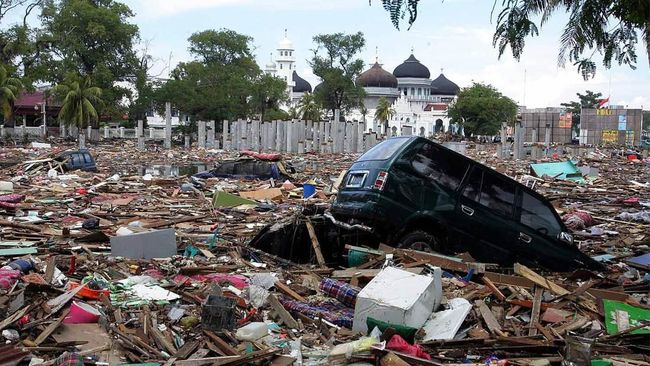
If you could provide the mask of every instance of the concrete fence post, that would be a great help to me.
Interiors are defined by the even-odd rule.
[[[111,136],[110,135],[109,126],[104,126],[104,138],[107,139]]]
[[[166,124],[165,129],[165,134],[164,147],[167,149],[171,149],[171,137],[172,133],[171,108],[171,103],[166,101],[165,106],[165,120]]]
[[[141,151],[145,150],[144,129],[144,124],[143,120],[138,120],[137,123],[137,128],[136,133],[138,149]]]
[[[201,121],[198,121],[198,138],[197,147],[200,149],[205,149],[206,145],[206,123],[207,122],[199,120]]]
[[[119,136],[122,140],[125,136],[125,129],[124,127],[120,127],[119,130]]]

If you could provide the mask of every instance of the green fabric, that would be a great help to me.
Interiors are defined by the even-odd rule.
[[[212,203],[214,208],[227,207],[234,207],[242,205],[254,205],[258,204],[254,201],[243,198],[239,196],[222,191],[217,191],[214,195]]]
[[[591,362],[591,366],[611,366],[613,365],[612,361],[608,360],[592,360]]]
[[[383,321],[368,317],[366,321],[367,328],[369,333],[376,327],[383,332],[388,328],[392,328],[409,343],[414,343],[415,335],[418,329],[401,325],[394,325]]]
[[[615,334],[620,332],[616,322],[616,312],[619,311],[627,314],[630,329],[631,328],[640,325],[639,321],[648,321],[650,318],[650,310],[635,307],[621,302],[610,300],[603,300],[605,316],[605,324],[608,334]],[[647,326],[630,332],[630,334],[650,334],[650,329]]]

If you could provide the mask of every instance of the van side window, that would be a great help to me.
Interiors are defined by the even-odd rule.
[[[543,202],[528,193],[523,192],[520,222],[534,230],[539,231],[552,237],[556,237],[562,230],[557,218],[553,213],[551,208]]]
[[[481,191],[481,197],[480,202],[481,204],[498,213],[507,216],[512,216],[515,197],[515,184],[504,179],[490,172],[485,171],[483,178],[483,181]]]
[[[482,177],[483,173],[480,168],[475,167],[472,171],[470,175],[466,185],[463,191],[463,196],[475,202],[479,202],[481,189]]]
[[[90,155],[90,154],[85,153],[87,154],[82,155],[84,156],[84,159],[85,163],[92,163],[92,159]]]
[[[439,184],[443,187],[452,191],[458,188],[469,166],[469,162],[464,159],[460,159],[444,149],[432,144],[426,143],[420,149],[413,158],[412,162],[412,166],[419,174],[423,175]]]
[[[82,166],[82,159],[80,154],[73,154],[71,155],[72,165],[73,167],[77,167]]]
[[[488,171],[484,171],[476,166],[472,171],[469,177],[468,182],[463,191],[463,196],[484,206],[499,214],[512,217],[515,197],[515,184],[507,181]]]

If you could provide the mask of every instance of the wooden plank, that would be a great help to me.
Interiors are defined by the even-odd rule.
[[[440,267],[443,269],[464,272],[468,272],[472,269],[474,269],[476,273],[485,273],[485,264],[479,263],[467,263],[455,258],[433,253],[429,253],[406,249],[396,249],[393,254],[402,255],[407,255],[418,260],[426,260],[429,264]]]
[[[173,365],[180,366],[193,366],[214,365],[219,366],[224,364],[230,361],[236,360],[241,358],[243,356],[224,356],[222,357],[213,357],[197,359],[181,360],[177,360]]]
[[[528,279],[538,285],[549,290],[554,293],[558,295],[562,296],[570,294],[570,291],[567,290],[533,271],[527,267],[522,265],[518,263],[515,263],[514,268],[514,272]]]
[[[479,311],[489,330],[493,333],[503,337],[507,336],[502,330],[500,325],[494,315],[488,307],[483,300],[478,300],[474,303],[479,307]]]
[[[70,311],[70,308],[66,308],[68,309],[64,310],[60,317],[53,322],[47,327],[45,329],[35,340],[34,343],[37,346],[44,342],[61,324]]]
[[[209,337],[220,350],[227,356],[238,356],[239,354],[236,349],[231,346],[224,340],[223,339],[212,332],[207,330],[203,330],[204,334]]]
[[[327,267],[327,265],[320,248],[320,245],[313,226],[310,221],[306,221],[305,224],[307,228],[311,242],[313,248],[315,253],[318,264],[322,267]]]
[[[0,331],[12,324],[24,316],[31,308],[30,306],[27,306],[23,308],[19,310],[18,310],[10,316],[4,319],[0,323]]]
[[[535,326],[539,321],[540,312],[541,308],[541,304],[543,289],[538,286],[534,286],[534,295],[528,332],[528,336],[533,336],[537,335],[538,330]]]
[[[491,291],[499,300],[504,301],[506,300],[506,297],[496,286],[488,277],[482,276],[481,280]]]
[[[306,299],[294,291],[287,285],[280,280],[279,280],[275,282],[275,287],[283,293],[289,296],[295,300],[303,302],[306,302]]]
[[[46,262],[47,264],[45,275],[44,279],[47,284],[51,284],[52,282],[53,277],[56,264],[56,255],[53,255],[48,258]]]
[[[283,324],[291,328],[298,329],[299,325],[298,323],[291,315],[281,304],[277,298],[274,294],[270,294],[267,299],[269,303],[273,309],[280,318]]]
[[[362,270],[351,268],[352,269],[340,270],[336,270],[332,272],[332,278],[337,279],[343,279],[348,280],[354,276],[361,278],[374,278],[382,269],[362,269]],[[421,274],[424,269],[420,267],[415,268],[403,269],[411,273],[417,274]]]

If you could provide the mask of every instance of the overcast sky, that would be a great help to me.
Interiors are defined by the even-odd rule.
[[[180,61],[189,59],[186,40],[192,33],[208,29],[229,28],[254,38],[255,52],[262,68],[269,60],[269,54],[274,51],[286,28],[296,49],[298,73],[314,85],[318,82],[305,61],[310,58],[314,34],[362,31],[366,37],[366,47],[361,57],[369,64],[375,60],[375,47],[379,49],[379,58],[385,69],[391,71],[409,56],[412,47],[417,58],[430,69],[434,79],[443,67],[445,75],[462,87],[477,81],[491,84],[516,101],[529,107],[557,106],[562,102],[576,99],[575,93],[591,90],[610,95],[613,104],[650,108],[650,69],[644,48],[639,46],[637,70],[617,65],[608,70],[601,65],[594,80],[584,81],[571,64],[561,69],[556,62],[560,35],[566,16],[558,13],[541,31],[541,36],[527,40],[524,54],[520,62],[515,61],[509,53],[498,59],[498,54],[491,44],[494,27],[490,17],[493,0],[421,0],[417,23],[409,30],[395,30],[379,0],[372,0],[372,6],[365,0],[125,0],[137,14],[134,21],[140,28],[142,39],[151,41],[150,52],[158,59],[157,70],[163,70],[169,63],[173,67]]]

